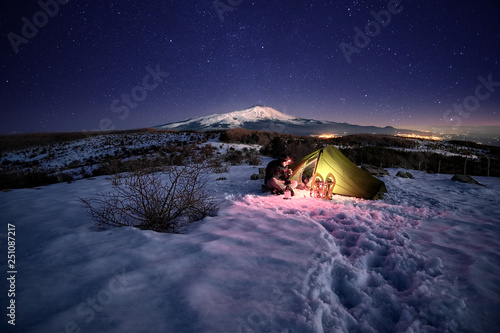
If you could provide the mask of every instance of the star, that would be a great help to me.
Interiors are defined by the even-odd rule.
[[[34,20],[43,10],[37,2],[4,4],[4,31],[11,36],[2,52],[0,99],[4,116],[0,131],[37,131],[41,122],[49,131],[72,131],[98,127],[101,119],[111,119],[118,130],[150,126],[153,118],[178,121],[198,115],[205,115],[241,110],[258,103],[281,108],[294,115],[314,115],[320,119],[369,125],[384,126],[397,120],[403,126],[414,124],[416,118],[426,119],[430,126],[446,125],[443,114],[457,102],[473,94],[479,75],[492,75],[494,82],[500,80],[498,65],[500,29],[495,4],[443,2],[434,4],[401,3],[402,10],[388,18],[388,2],[377,4],[366,1],[328,1],[319,3],[295,2],[291,3],[220,0],[223,22],[213,1],[150,1],[139,4],[131,0],[108,3],[71,2],[59,6],[56,14],[47,16],[48,23],[35,25]],[[171,74],[155,90],[146,90],[144,101],[124,119],[110,109],[113,100],[124,94],[141,91],[147,67],[158,66]],[[466,119],[458,113],[464,125],[489,124],[500,125],[500,121],[494,112],[500,105],[496,92]],[[351,63],[347,62],[340,45],[351,45]],[[392,116],[387,110],[405,110],[405,119]]]

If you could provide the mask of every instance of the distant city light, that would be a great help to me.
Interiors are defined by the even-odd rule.
[[[328,139],[340,137],[340,135],[334,134],[321,134],[319,135],[311,135],[312,137],[316,137],[322,139]]]
[[[424,139],[436,141],[442,141],[443,139],[442,137],[434,136],[429,136],[414,134],[396,134],[396,136],[408,138],[420,139]]]

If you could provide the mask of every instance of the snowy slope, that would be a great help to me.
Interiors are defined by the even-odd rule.
[[[161,132],[140,132],[121,134],[105,134],[67,142],[61,142],[41,147],[34,147],[21,150],[7,152],[0,155],[0,171],[9,171],[28,172],[34,168],[52,174],[65,173],[75,179],[85,178],[82,174],[90,174],[108,158],[113,157],[124,159],[128,156],[138,157],[151,155],[161,147],[170,145],[174,142],[192,143],[208,140],[208,136],[202,134],[178,132],[169,133]]]
[[[77,202],[77,197],[88,197],[110,189],[104,176],[69,184],[61,183],[39,189],[22,189],[0,194],[0,220],[16,225],[17,270],[16,295],[16,328],[6,324],[5,315],[0,325],[2,332],[231,332],[494,332],[500,307],[500,178],[476,177],[487,187],[452,182],[449,175],[431,175],[416,171],[414,180],[387,176],[383,178],[390,192],[383,201],[369,201],[337,196],[330,202],[304,197],[307,193],[300,192],[291,200],[260,194],[260,181],[249,181],[249,175],[257,171],[253,166],[239,166],[224,174],[213,175],[212,187],[222,202],[219,214],[197,223],[185,234],[175,235],[125,228],[99,232],[91,231],[85,209]],[[1,291],[1,305],[6,306],[6,283]],[[4,224],[1,237],[4,250],[7,229]],[[4,259],[1,270],[7,271]],[[392,176],[399,170],[389,169]],[[216,181],[221,175],[227,180]]]
[[[311,119],[306,119],[290,116],[283,113],[272,108],[264,106],[254,106],[245,110],[194,118],[183,121],[154,126],[154,128],[159,129],[190,130],[198,130],[202,131],[223,129],[242,128],[253,130],[260,130],[298,135],[317,135],[325,133],[333,133],[338,135],[342,135],[364,133],[387,134],[391,135],[400,134],[420,133],[421,132],[394,128],[389,126],[383,128],[374,126],[362,126],[345,123],[340,123],[329,121],[322,121]]]
[[[296,117],[290,116],[269,107],[261,106],[252,106],[254,107],[240,111],[236,111],[224,114],[218,114],[202,118],[201,123],[206,126],[218,123],[227,124],[234,128],[235,128],[241,125],[245,122],[249,122],[254,121],[259,119],[288,121],[297,119]]]
[[[298,118],[285,114],[269,107],[257,105],[244,110],[231,112],[223,114],[216,114],[208,116],[194,118],[183,121],[157,126],[158,129],[184,129],[193,126],[201,128],[199,129],[212,128],[212,129],[219,128],[237,128],[243,126],[247,122],[253,122],[261,120],[282,121],[292,121]]]

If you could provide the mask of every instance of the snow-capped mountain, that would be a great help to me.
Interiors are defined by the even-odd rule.
[[[293,121],[299,118],[291,116],[269,107],[256,105],[244,110],[221,114],[217,114],[210,116],[193,119],[192,121],[201,121],[201,124],[208,126],[213,125],[218,126],[222,124],[226,124],[233,127],[238,127],[243,125],[248,122],[253,122],[257,120]]]
[[[168,129],[176,129],[180,130],[191,129],[199,129],[203,130],[208,129],[233,128],[244,127],[246,123],[251,123],[259,121],[282,121],[286,122],[291,121],[298,120],[299,118],[291,116],[266,106],[256,105],[241,111],[237,111],[221,114],[216,114],[208,116],[188,119],[184,121],[166,124],[158,126],[155,128]]]
[[[295,135],[317,135],[325,133],[329,133],[342,135],[364,133],[382,134],[415,133],[415,131],[397,129],[389,126],[385,127],[367,126],[363,126],[327,121],[322,121],[311,119],[307,119],[291,116],[269,107],[256,105],[244,110],[189,119],[183,121],[164,124],[153,127],[157,129],[192,130],[201,130],[201,131],[222,129],[243,128],[253,130],[260,130],[292,134]]]

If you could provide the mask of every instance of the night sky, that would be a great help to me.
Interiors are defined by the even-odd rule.
[[[0,15],[0,30],[2,34],[0,88],[0,133],[142,128],[202,116],[245,109],[256,104],[266,105],[293,116],[357,124],[408,128],[416,126],[469,126],[500,125],[500,5],[498,1],[412,1],[408,0],[362,1],[285,1],[215,0],[113,1],[45,0],[39,1],[3,0]]]

